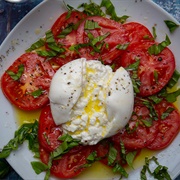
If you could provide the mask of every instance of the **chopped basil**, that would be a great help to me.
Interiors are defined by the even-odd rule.
[[[154,78],[156,83],[158,83],[158,73],[155,69],[154,71]]]
[[[140,92],[139,88],[141,84],[140,80],[138,76],[138,70],[140,62],[140,59],[136,58],[136,62],[133,63],[129,65],[126,69],[127,70],[130,72],[131,80],[132,80],[133,88],[135,93],[139,93]]]
[[[16,81],[20,79],[24,71],[24,65],[22,64],[21,63],[18,67],[18,72],[16,73],[12,72],[14,71],[9,70],[5,71],[8,73],[6,74],[9,74],[12,79]]]
[[[165,97],[168,102],[172,103],[176,101],[178,96],[180,95],[180,89],[177,90],[171,93],[167,93]]]
[[[117,49],[122,50],[126,50],[128,48],[129,44],[130,43],[126,43],[124,44],[120,44],[116,46]]]
[[[86,20],[85,22],[84,29],[87,30],[91,30],[99,28],[97,29],[101,28],[100,27],[97,22],[89,20]]]
[[[40,39],[34,43],[30,46],[31,47],[27,49],[26,52],[30,52],[34,50],[44,46],[45,42],[45,40],[44,39]]]
[[[158,116],[156,111],[152,102],[146,99],[141,99],[144,105],[149,109],[150,113],[149,114],[150,118],[152,118],[154,120],[158,120]]]
[[[89,3],[91,4],[86,3],[82,3],[79,7],[78,5],[78,8],[83,8],[84,9],[83,12],[89,16],[105,16],[105,13],[104,13],[99,5],[93,2]]]
[[[156,30],[155,26],[152,27],[153,35],[154,39],[158,38],[157,37]]]
[[[167,85],[168,88],[172,88],[178,81],[180,77],[180,73],[176,70],[175,70],[172,76]]]
[[[38,50],[40,51],[36,51],[38,55],[46,57],[53,57],[57,56],[57,52],[56,52],[52,50]]]
[[[108,156],[108,164],[109,166],[113,165],[114,161],[115,162],[117,155],[117,151],[112,145],[111,143],[110,146]]]
[[[169,35],[166,35],[166,39],[157,45],[155,44],[149,47],[148,50],[149,54],[152,55],[157,55],[162,52],[164,48],[171,44],[171,42],[168,36]]]
[[[49,43],[55,43],[54,35],[53,34],[51,30],[50,30],[45,33],[46,35],[46,42]]]
[[[37,161],[32,161],[34,162],[31,162],[32,167],[36,173],[37,174],[39,174],[44,171],[48,170],[48,166],[45,164],[41,162]]]
[[[115,11],[115,7],[114,6],[110,0],[102,0],[101,4],[100,5],[101,7],[105,7],[106,9],[106,14],[111,16],[111,19],[121,23],[124,23],[125,22],[127,18],[128,18],[130,17],[125,15],[121,17],[118,17]]]
[[[147,172],[156,179],[171,180],[171,178],[168,172],[168,168],[159,164],[159,162],[158,162],[156,157],[154,155],[153,157],[148,159],[146,156],[145,160],[145,164],[142,169],[141,172],[141,180],[147,180],[146,172],[147,174]],[[157,166],[154,170],[150,170],[150,162],[153,161]]]
[[[99,36],[98,36],[93,39],[92,40],[91,42],[93,46],[97,44],[97,43],[102,41],[111,34],[108,32],[103,35]]]
[[[174,108],[170,107],[168,107],[168,108],[163,114],[162,112],[161,119],[163,120],[167,118],[172,111],[174,111]]]
[[[168,20],[166,20],[164,21],[166,25],[169,29],[169,30],[172,34],[179,26],[178,24],[174,23],[175,22]]]
[[[125,128],[128,134],[134,133],[137,129],[139,125],[138,121],[137,123],[136,121],[135,126],[133,126],[133,128],[129,126],[129,124],[126,125]]]
[[[153,96],[148,96],[148,99],[152,100],[155,104],[157,104],[161,102],[162,100],[162,98],[161,98],[156,95],[151,95]]]
[[[65,154],[66,153],[72,148],[76,146],[78,146],[80,141],[72,138],[70,135],[66,134],[62,135],[59,139],[59,140],[63,141],[58,148],[55,149],[52,153],[52,155],[53,159],[61,157],[61,155]]]
[[[129,152],[126,156],[126,161],[128,165],[132,168],[133,168],[133,163],[137,153],[137,151],[131,151],[133,152]]]
[[[44,91],[42,89],[38,89],[38,90],[31,92],[30,95],[31,95],[35,98],[37,98],[41,95],[42,95]]]
[[[126,171],[120,164],[116,163],[112,170],[113,170],[114,173],[118,172],[119,173],[123,176],[127,178],[128,177],[128,173]]]
[[[60,38],[64,38],[69,34],[71,33],[74,28],[75,30],[75,25],[73,24],[69,24],[66,28],[62,30],[60,34],[56,37]]]
[[[153,122],[152,118],[148,118],[150,119],[142,120],[144,119],[141,120],[146,127],[151,127],[153,123]]]
[[[21,126],[16,132],[15,130],[14,138],[12,139],[3,147],[2,152],[0,152],[0,159],[3,158],[7,158],[13,150],[17,150],[20,145],[23,144],[24,141],[28,140],[29,142],[29,149],[33,151],[33,152],[38,151],[37,144],[37,136],[38,122],[36,121],[33,123],[26,123]]]

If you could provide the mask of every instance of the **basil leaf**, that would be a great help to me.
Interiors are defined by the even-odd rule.
[[[61,33],[56,37],[60,38],[64,38],[69,34],[70,34],[75,27],[75,25],[73,24],[69,24],[66,28],[61,31]]]
[[[115,161],[117,156],[117,151],[112,145],[111,143],[108,155],[108,165],[112,165]]]
[[[128,48],[129,44],[130,43],[126,43],[124,44],[120,44],[116,46],[117,49],[122,50],[126,50]]]
[[[115,11],[115,7],[114,6],[110,0],[102,0],[101,4],[100,5],[101,7],[105,7],[106,9],[106,14],[111,16],[111,19],[121,23],[124,23],[129,16],[123,15],[125,16],[119,17],[118,17]]]
[[[155,40],[157,37],[156,30],[155,26],[152,27],[153,32],[153,36]]]
[[[157,55],[162,52],[164,48],[171,44],[171,42],[168,36],[166,34],[166,38],[165,41],[163,41],[157,45],[155,44],[149,47],[148,50],[149,54],[152,55]]]
[[[49,43],[55,43],[54,35],[53,34],[51,30],[49,30],[45,33],[46,35],[46,42]]]
[[[41,89],[37,89],[39,90],[34,91],[31,93],[29,94],[31,95],[35,98],[37,98],[42,95],[44,91]]]
[[[133,168],[133,162],[136,156],[137,152],[138,151],[132,151],[134,152],[129,152],[126,156],[126,161],[128,165],[132,168]]]
[[[40,50],[42,51],[39,50],[37,51],[36,51],[38,55],[45,57],[53,57],[57,56],[57,52],[56,52],[52,50]]]
[[[180,73],[176,70],[175,70],[172,76],[167,85],[168,88],[172,88],[178,81],[180,77]]]
[[[83,3],[77,7],[79,8],[83,8],[83,12],[89,16],[103,16],[101,17],[105,16],[105,13],[104,13],[99,5],[93,2],[89,3],[91,4]]]
[[[166,96],[167,97],[165,97],[168,102],[172,103],[176,101],[178,96],[180,95],[180,89],[179,89],[176,91],[171,93],[167,93]]]
[[[37,174],[39,174],[44,171],[48,170],[48,166],[45,164],[41,162],[36,161],[32,161],[34,162],[31,162],[32,167],[36,173]]]
[[[150,118],[146,120],[141,119],[143,120],[141,120],[146,127],[151,127],[153,123],[153,122],[152,118]]]
[[[151,175],[156,179],[171,180],[171,178],[168,172],[168,168],[159,164],[159,162],[158,162],[156,157],[154,155],[153,157],[149,159],[146,156],[145,160],[145,164],[142,169],[141,172],[141,180],[147,180],[146,172],[147,172]],[[150,170],[149,166],[151,161],[156,162],[154,163],[158,166],[153,170]]]
[[[21,126],[16,132],[15,130],[14,138],[12,139],[3,147],[2,152],[0,152],[0,159],[3,158],[7,158],[13,150],[17,150],[20,144],[21,145],[25,140],[29,140],[29,134],[31,134],[31,133],[35,127],[38,124],[36,120],[34,123],[26,123]],[[37,138],[37,133],[36,131],[36,136],[33,138]]]
[[[126,171],[120,164],[116,163],[112,170],[113,170],[114,173],[118,172],[119,173],[123,176],[127,178],[128,177],[128,173]]]
[[[164,112],[162,113],[161,118],[163,120],[167,118],[172,111],[174,111],[174,108],[170,107],[168,107],[168,109]]]
[[[156,95],[151,95],[153,96],[149,96],[148,99],[152,100],[155,104],[159,104],[162,100],[162,98],[161,98]]]
[[[87,30],[92,30],[101,28],[98,24],[97,22],[90,20],[86,20],[84,25],[84,29]]]
[[[26,52],[30,52],[34,50],[44,46],[45,42],[44,39],[40,39],[34,43],[30,46],[31,47],[27,49]]]
[[[166,20],[164,21],[166,25],[169,29],[169,30],[172,34],[179,26],[178,24],[174,23],[175,22],[168,20]]]
[[[24,65],[22,64],[21,63],[18,67],[18,71],[19,72],[15,73],[13,71],[7,70],[7,72],[6,70],[7,74],[9,74],[12,79],[16,81],[20,79],[24,71]]]
[[[52,153],[52,157],[53,159],[61,157],[61,155],[65,154],[66,153],[71,149],[76,146],[78,146],[80,141],[76,139],[73,139],[70,135],[66,134],[64,135],[63,135],[58,139],[62,141],[63,141],[58,148],[55,149]]]

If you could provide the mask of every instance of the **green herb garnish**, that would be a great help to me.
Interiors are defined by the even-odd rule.
[[[21,63],[18,67],[18,72],[16,73],[12,72],[14,71],[9,70],[5,71],[8,73],[6,74],[9,74],[12,79],[16,81],[20,79],[24,71],[24,65],[22,64]]]
[[[174,23],[175,22],[168,20],[166,20],[164,21],[170,32],[172,33],[180,26],[178,24]]]

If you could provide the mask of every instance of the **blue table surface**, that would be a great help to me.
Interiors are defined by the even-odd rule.
[[[5,2],[5,0],[0,0],[0,44],[2,43],[5,38],[8,34],[14,27],[27,13],[41,2],[43,1],[41,0],[26,0],[25,2],[19,3],[13,3]],[[176,19],[180,22],[180,0],[152,0],[159,5],[168,12]],[[22,179],[11,167],[11,169],[9,173],[5,178],[7,180],[22,180]],[[176,180],[180,180],[180,176],[179,175],[176,179]]]

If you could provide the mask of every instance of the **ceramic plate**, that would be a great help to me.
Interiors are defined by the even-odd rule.
[[[40,37],[42,37],[55,21],[61,13],[62,14],[65,10],[64,3],[60,0],[45,0],[28,14],[11,32],[2,44],[0,48],[0,77],[9,66],[17,58],[34,42]],[[180,43],[179,39],[180,35],[180,28],[176,29],[176,31],[172,34],[169,33],[169,31],[164,22],[164,20],[171,20],[177,23],[179,23],[174,19],[166,12],[158,6],[151,1],[147,0],[112,0],[113,4],[115,5],[117,14],[120,16],[124,15],[128,15],[131,17],[127,21],[136,21],[141,23],[148,27],[151,30],[156,23],[157,37],[158,37],[157,41],[160,42],[165,39],[166,33],[170,38],[172,43],[169,47],[173,52],[175,56],[177,68],[180,72],[180,50],[179,52]],[[14,136],[14,133],[18,126],[14,113],[12,105],[9,103],[2,93],[0,88],[0,149]],[[45,174],[36,175],[31,166],[29,162],[33,161],[33,154],[28,150],[26,142],[24,145],[20,147],[17,151],[12,153],[7,159],[11,165],[23,179],[43,179]],[[168,167],[171,175],[173,179],[180,173],[180,158],[179,154],[180,150],[180,133],[170,146],[164,150],[157,153],[156,155],[158,158],[160,163]],[[129,179],[140,179],[140,173],[141,167],[130,172]],[[80,1],[69,0],[64,1],[71,6],[76,7],[80,4],[86,1],[78,0]],[[100,3],[100,1],[95,1],[96,3]]]

